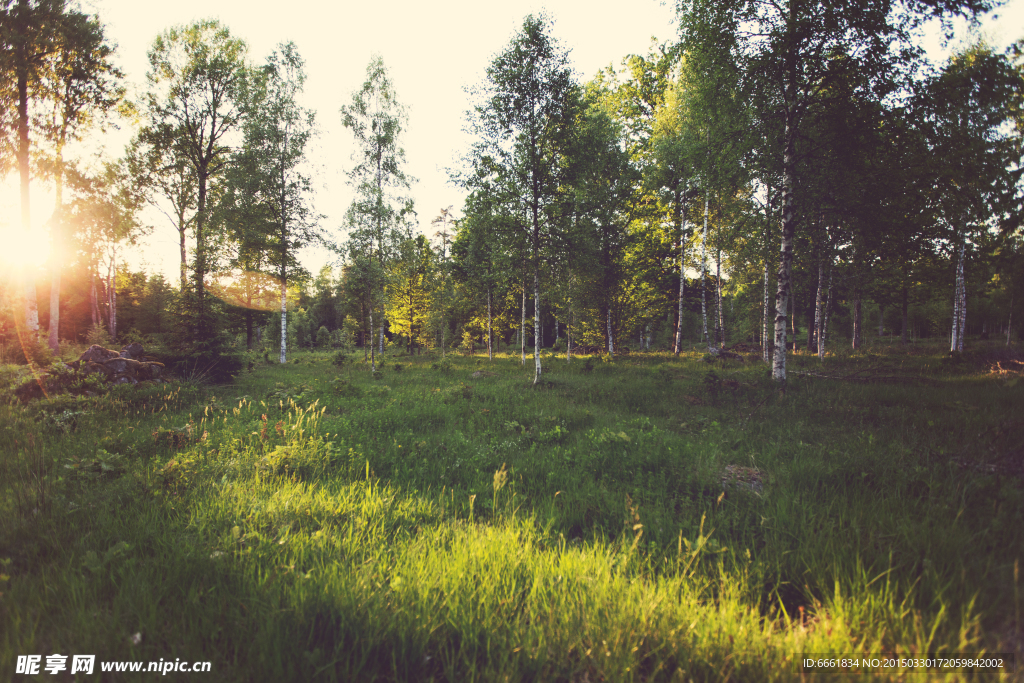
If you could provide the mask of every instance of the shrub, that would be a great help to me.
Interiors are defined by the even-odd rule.
[[[90,326],[86,334],[86,340],[89,345],[99,345],[106,348],[112,346],[113,342],[106,328],[101,323]]]
[[[318,348],[325,349],[331,347],[331,334],[325,326],[321,326],[317,332],[316,337],[316,345]]]

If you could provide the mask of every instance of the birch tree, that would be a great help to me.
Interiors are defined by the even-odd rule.
[[[413,202],[405,194],[415,180],[404,171],[405,151],[401,145],[401,135],[407,123],[407,114],[397,98],[393,83],[381,57],[374,56],[367,67],[366,79],[360,89],[352,93],[351,103],[341,108],[342,123],[354,134],[357,148],[353,155],[354,166],[349,173],[350,182],[357,195],[349,209],[347,221],[350,237],[363,247],[370,266],[365,272],[384,274],[395,249],[402,239],[402,226],[407,217],[413,213]],[[371,369],[376,370],[376,359],[373,346],[374,313],[378,311],[380,345],[383,345],[383,321],[384,281],[382,277],[370,287],[371,297],[368,303]],[[380,268],[372,267],[376,261]]]
[[[551,22],[545,15],[530,15],[505,49],[496,56],[487,70],[480,101],[469,115],[482,136],[470,154],[469,164],[479,169],[486,165],[496,176],[524,189],[523,203],[527,218],[525,228],[529,252],[529,266],[534,306],[534,384],[541,378],[541,307],[540,284],[543,255],[552,236],[565,227],[556,220],[559,214],[556,204],[564,198],[563,173],[571,151],[574,120],[579,107],[579,90],[568,63],[568,55],[549,34]]]
[[[279,362],[287,363],[287,289],[289,272],[297,267],[297,249],[321,238],[317,218],[308,202],[312,189],[310,178],[303,170],[306,146],[314,134],[314,113],[297,103],[305,81],[304,64],[293,43],[282,45],[268,57],[265,64],[247,82],[242,90],[244,142],[228,178],[236,193],[236,200],[245,211],[236,230],[257,230],[248,239],[265,245],[269,265],[275,268],[279,279],[281,332]]]
[[[790,300],[794,243],[798,217],[794,201],[797,188],[797,143],[804,127],[806,110],[832,82],[852,69],[865,76],[858,87],[883,91],[899,69],[920,57],[911,40],[913,30],[928,16],[958,14],[972,15],[987,10],[992,5],[984,0],[952,1],[939,5],[917,0],[863,4],[854,0],[835,2],[814,2],[747,0],[724,2],[705,0],[682,0],[678,6],[685,47],[698,48],[709,42],[724,46],[748,87],[774,90],[778,104],[775,114],[782,122],[781,150],[781,246],[777,276],[775,335],[775,352],[772,375],[783,387],[786,377],[786,324]]]

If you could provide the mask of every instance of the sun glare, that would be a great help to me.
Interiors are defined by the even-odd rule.
[[[20,198],[17,177],[12,175],[0,183],[0,262],[5,270],[42,265],[47,260],[49,253],[49,239],[43,224],[47,215],[44,193],[37,191],[32,193],[32,197],[35,201],[31,232],[27,233],[22,229],[20,219]]]

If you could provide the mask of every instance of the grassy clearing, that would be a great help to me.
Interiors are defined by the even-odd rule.
[[[840,358],[793,357],[791,369],[830,376],[794,375],[783,398],[760,363],[707,364],[699,355],[632,354],[613,360],[547,358],[545,381],[536,388],[517,357],[391,357],[375,377],[359,362],[336,367],[330,355],[309,354],[286,366],[261,364],[229,386],[167,384],[115,389],[103,396],[0,406],[0,671],[10,672],[17,654],[94,653],[101,660],[210,660],[216,680],[542,680],[546,681],[795,680],[801,653],[1014,652],[1022,649],[1020,561],[1024,555],[1024,384],[1013,374],[990,374],[983,354],[951,361],[934,348],[911,346]],[[883,384],[852,381],[865,376],[897,378]]]

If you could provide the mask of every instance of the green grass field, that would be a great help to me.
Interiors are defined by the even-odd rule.
[[[289,365],[257,364],[230,385],[208,386],[196,381],[114,388],[104,395],[0,406],[0,680],[31,680],[13,673],[18,655],[96,654],[98,660],[210,661],[211,674],[168,673],[167,680],[268,681],[512,681],[861,680],[857,676],[799,673],[804,655],[1016,653],[1016,675],[877,672],[866,678],[906,680],[1017,680],[1024,679],[1021,560],[1024,556],[1024,385],[1019,373],[990,372],[998,344],[952,360],[938,347],[917,344],[840,357],[791,356],[788,389],[782,396],[760,361],[706,363],[701,354],[634,354],[608,359],[545,356],[545,379],[537,387],[517,357],[388,356],[376,378],[356,356],[339,369],[330,353],[301,355]],[[77,680],[150,680],[157,674],[98,673]],[[0,378],[12,385],[16,369],[5,367]]]

